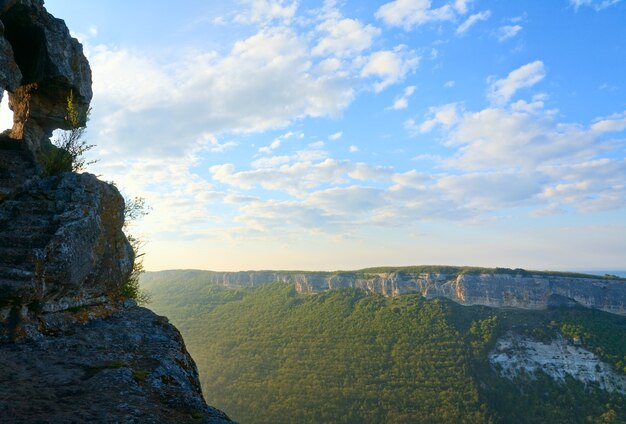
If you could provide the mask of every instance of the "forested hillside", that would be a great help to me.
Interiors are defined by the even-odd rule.
[[[597,383],[583,383],[567,375],[562,382],[542,373],[521,373],[512,380],[502,377],[488,358],[499,337],[512,334],[547,342],[561,336],[571,344],[590,350],[620,375],[624,375],[626,364],[626,318],[580,308],[561,308],[542,311],[501,310],[484,307],[464,307],[444,299],[425,300],[417,294],[388,298],[352,289],[333,290],[315,295],[298,295],[290,284],[271,284],[252,289],[229,289],[205,283],[200,274],[192,271],[173,271],[146,275],[142,285],[152,294],[154,310],[169,317],[182,332],[188,348],[198,365],[204,392],[208,400],[242,423],[485,423],[609,423],[626,422],[626,399],[616,391],[601,390]]]

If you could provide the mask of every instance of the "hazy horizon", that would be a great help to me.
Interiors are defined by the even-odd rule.
[[[88,170],[116,183],[127,196],[144,196],[153,211],[130,231],[146,239],[145,264],[147,270],[178,268],[241,269],[357,269],[384,264],[469,264],[473,266],[560,270],[571,269],[626,269],[626,1],[562,0],[547,2],[510,2],[487,0],[403,1],[242,0],[235,2],[188,1],[184,3],[110,0],[46,0],[46,6],[53,15],[63,17],[73,34],[80,39],[93,70],[93,109],[86,140],[98,146],[89,152],[99,161]],[[1,108],[0,124],[11,120],[6,108]]]
[[[359,269],[240,269],[232,271],[227,271],[216,269],[184,268],[168,268],[170,269],[148,270],[154,273],[172,271],[202,271],[219,273],[224,272],[263,272],[267,271],[294,272],[343,272],[358,271]],[[595,275],[600,275],[611,274],[619,277],[626,278],[626,269],[585,269],[574,268],[570,269],[524,269],[528,271],[544,271],[567,272]],[[469,267],[475,267],[471,265],[437,264],[416,264],[412,265],[405,265],[397,266],[391,265],[373,266],[360,269],[374,268],[399,268],[417,266],[434,266]],[[486,268],[496,268],[494,267],[483,267]]]

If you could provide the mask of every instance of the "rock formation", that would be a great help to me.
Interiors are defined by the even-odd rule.
[[[47,177],[43,172],[46,157],[56,149],[49,139],[55,129],[67,129],[67,98],[71,95],[82,126],[92,97],[90,67],[79,42],[71,36],[64,22],[53,17],[45,10],[43,0],[0,0],[0,97],[6,89],[14,116],[13,128],[0,135],[0,382],[0,422],[227,422],[228,417],[204,403],[194,362],[187,352],[179,332],[164,319],[122,297],[119,292],[133,269],[134,253],[122,230],[124,222],[124,200],[116,188],[87,173],[62,172]]]
[[[560,335],[548,342],[537,341],[510,332],[496,341],[495,347],[489,355],[489,362],[502,377],[513,379],[521,375],[533,376],[540,371],[546,374],[555,380],[563,382],[568,377],[580,381],[586,385],[590,383],[597,384],[601,389],[626,395],[626,377],[616,371],[608,364],[604,362],[595,354],[581,346],[574,345]]]
[[[252,287],[263,283],[280,282],[295,284],[296,290],[303,293],[315,293],[336,288],[357,288],[389,296],[395,296],[407,293],[419,293],[428,298],[445,297],[464,305],[482,305],[496,307],[507,307],[529,309],[543,309],[550,306],[569,305],[579,305],[621,315],[626,315],[626,279],[596,277],[589,275],[524,271],[502,269],[498,270],[478,269],[464,270],[463,268],[443,267],[438,271],[426,270],[425,266],[423,270],[411,269],[380,272],[366,270],[351,272],[308,272],[260,271],[223,273],[217,272],[206,272],[206,278],[208,282],[233,288],[240,287]]]

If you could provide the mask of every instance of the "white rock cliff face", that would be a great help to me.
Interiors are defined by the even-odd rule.
[[[564,381],[569,376],[585,384],[597,384],[601,389],[613,392],[626,393],[626,377],[618,374],[607,364],[603,362],[593,353],[581,347],[570,344],[567,340],[560,336],[548,343],[544,343],[508,333],[506,336],[498,340],[495,349],[489,354],[489,361],[502,376],[511,379],[519,376],[522,372],[531,376],[540,371],[558,381]]]
[[[208,282],[232,288],[243,287],[252,287],[266,283],[281,282],[295,285],[297,291],[301,293],[316,293],[335,288],[357,288],[388,296],[395,296],[407,293],[419,293],[428,298],[445,297],[464,305],[482,305],[494,307],[505,307],[529,309],[544,309],[550,306],[579,304],[583,306],[621,315],[626,315],[626,281],[622,279],[609,279],[588,277],[535,274],[531,272],[515,273],[429,273],[398,272],[378,273],[359,272],[351,273],[313,273],[258,271],[225,273],[207,272]]]

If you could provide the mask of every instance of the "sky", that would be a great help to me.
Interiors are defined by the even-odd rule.
[[[192,268],[225,271],[260,269],[338,270],[378,266],[437,264],[565,270],[626,268],[626,0],[491,1],[487,0],[302,1],[292,0],[188,1],[46,0],[48,11],[64,20],[83,45],[92,67],[94,96],[86,139],[97,146],[90,153],[99,161],[88,170],[117,185],[127,197],[142,196],[151,207],[150,214],[132,225],[130,232],[145,239],[146,269]],[[0,123],[11,119],[3,108]]]

